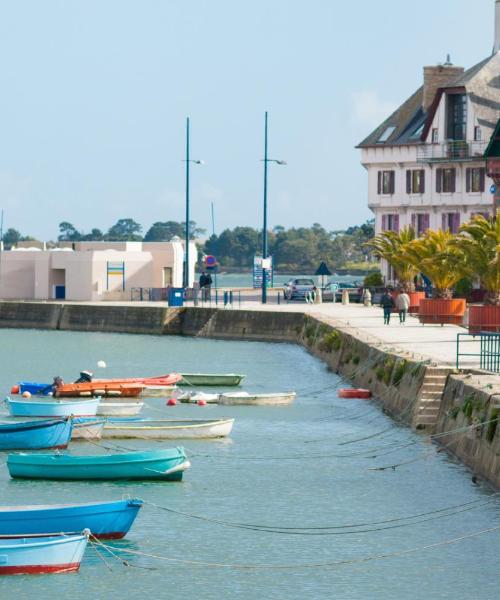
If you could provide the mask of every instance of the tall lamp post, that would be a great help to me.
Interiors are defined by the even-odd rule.
[[[282,166],[288,164],[282,160],[272,159],[268,158],[268,113],[266,110],[265,115],[265,129],[264,152],[264,196],[263,219],[263,233],[262,278],[262,303],[267,304],[267,282],[266,277],[268,254],[267,223],[267,201],[268,163],[272,162]]]
[[[188,116],[186,120],[186,157],[185,161],[186,165],[186,189],[185,193],[186,197],[186,212],[185,235],[185,259],[184,263],[183,286],[186,290],[189,286],[189,253],[190,231],[190,163],[202,165],[204,161],[198,160],[190,160],[190,120]]]

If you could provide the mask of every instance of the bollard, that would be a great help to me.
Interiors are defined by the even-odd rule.
[[[314,303],[317,304],[322,304],[322,292],[320,288],[318,288],[315,290],[314,297]]]
[[[349,303],[349,293],[347,289],[343,289],[342,294],[342,304],[344,305],[348,305]]]
[[[367,288],[365,288],[363,295],[363,303],[365,307],[368,307],[372,306],[372,296],[370,290]]]
[[[223,293],[223,301],[224,307],[226,307],[228,302],[228,292],[225,290]]]
[[[233,304],[233,293],[232,289],[229,293],[229,302],[232,307]]]

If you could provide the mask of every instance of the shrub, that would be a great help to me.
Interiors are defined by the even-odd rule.
[[[364,279],[364,287],[379,287],[384,285],[384,281],[382,275],[380,271],[375,271],[375,272],[368,274]]]
[[[342,340],[341,334],[337,330],[333,330],[324,336],[321,343],[321,348],[326,351],[330,352],[335,351],[339,351],[341,346]]]
[[[407,366],[408,365],[407,361],[403,359],[403,360],[398,361],[397,365],[394,371],[393,380],[393,385],[398,386],[406,372]]]

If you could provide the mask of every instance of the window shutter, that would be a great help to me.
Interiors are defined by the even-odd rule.
[[[484,192],[485,190],[485,168],[481,168],[480,171],[480,192]]]
[[[458,212],[453,214],[453,229],[452,233],[458,233],[459,227],[460,229],[460,213]]]
[[[446,217],[448,217],[447,213],[442,213],[442,231],[445,232],[448,228],[448,222],[447,224],[448,218]]]
[[[466,170],[466,191],[468,194],[471,190],[471,170],[472,169],[468,168]]]
[[[423,228],[424,232],[429,229],[430,225],[430,215],[427,213],[423,215]]]
[[[393,217],[393,229],[396,233],[399,232],[399,214],[395,214]]]
[[[451,169],[451,175],[452,173],[451,182],[451,193],[455,193],[456,191],[456,169],[454,168],[455,169]]]
[[[411,186],[412,180],[412,172],[409,170],[407,170],[406,173],[406,192],[407,194],[411,194],[412,190],[412,184]]]
[[[421,187],[420,191],[421,193],[425,193],[425,170],[421,170],[420,176],[421,178]]]
[[[414,212],[411,216],[411,226],[416,233],[416,215]]]
[[[395,192],[395,173],[396,172],[392,171],[390,173],[390,194],[394,194]]]
[[[382,215],[382,230],[383,232],[387,231],[387,215],[383,214],[385,215]]]
[[[436,172],[436,190],[437,194],[442,192],[442,188],[443,170],[441,169],[437,169]]]
[[[378,171],[378,178],[377,189],[377,193],[380,195],[382,191],[382,172],[380,171]]]

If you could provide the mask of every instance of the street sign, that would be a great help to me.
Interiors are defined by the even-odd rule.
[[[215,267],[217,263],[216,257],[212,255],[207,255],[205,258],[205,263],[207,267]]]
[[[494,184],[492,185],[491,185],[490,189],[490,193],[492,194],[496,194],[497,190],[497,188],[495,184]]]
[[[253,287],[257,289],[258,288],[262,287],[263,261],[266,275],[266,282],[268,286],[272,287],[273,283],[273,264],[272,257],[268,257],[264,262],[261,256],[254,256],[253,277]]]

